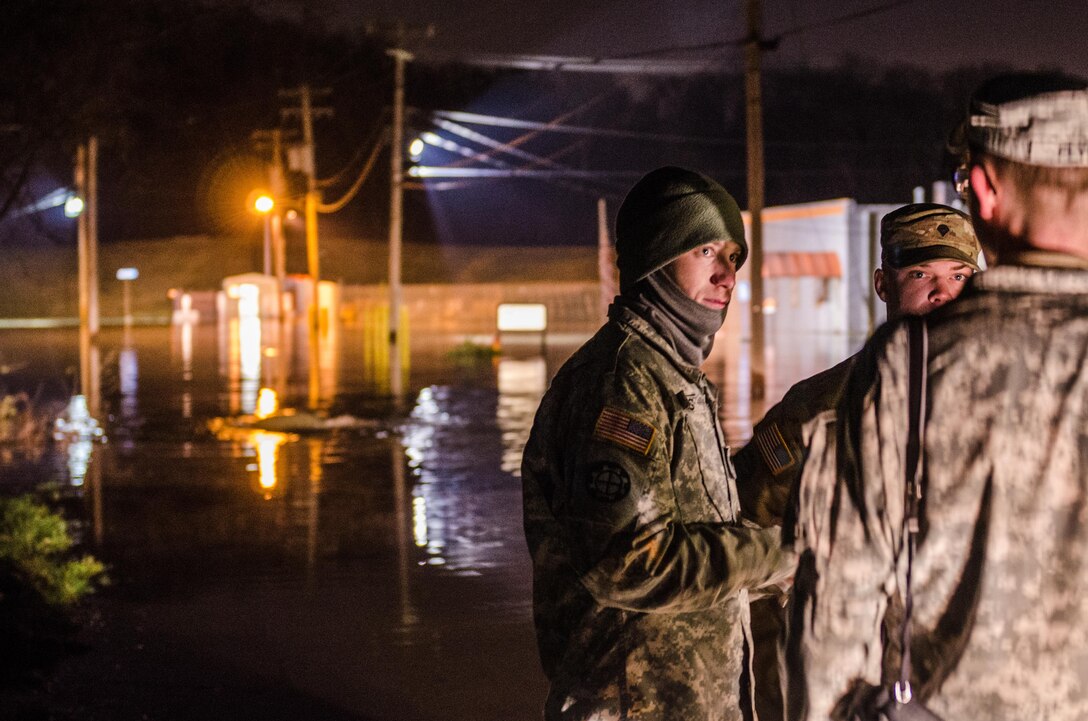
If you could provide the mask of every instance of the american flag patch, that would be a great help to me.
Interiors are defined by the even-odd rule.
[[[644,455],[648,452],[656,432],[654,428],[630,415],[614,408],[605,406],[596,422],[592,438],[612,442],[623,447],[628,448]]]
[[[755,439],[760,452],[766,464],[774,476],[791,467],[798,461],[789,448],[777,424],[771,423],[769,427],[761,430],[757,433]]]

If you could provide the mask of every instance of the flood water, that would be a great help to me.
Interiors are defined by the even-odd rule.
[[[40,458],[0,458],[0,493],[41,490],[63,507],[86,547],[108,564],[111,584],[98,594],[105,610],[103,640],[64,664],[51,691],[74,718],[519,721],[539,718],[545,690],[532,632],[530,568],[521,528],[520,453],[545,385],[578,341],[513,344],[496,359],[450,356],[451,340],[414,344],[405,399],[397,405],[387,397],[384,368],[359,328],[337,327],[321,351],[320,370],[312,384],[306,346],[285,329],[187,326],[105,329],[100,340],[102,397],[108,443],[93,445],[90,461],[78,444],[55,443]],[[72,392],[79,362],[76,330],[0,330],[0,359],[9,372],[0,378],[7,391],[26,389],[46,403]],[[746,439],[764,407],[748,398],[746,346],[735,340],[719,343],[705,369],[723,391],[723,422],[732,443]],[[793,381],[831,365],[852,350],[841,338],[808,338],[768,348],[768,400],[776,400]],[[305,407],[311,393],[339,426],[322,432],[283,433],[234,427],[228,420],[254,413],[270,390],[283,407]]]

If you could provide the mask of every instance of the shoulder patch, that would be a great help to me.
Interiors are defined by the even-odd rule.
[[[756,443],[762,457],[772,474],[777,475],[797,464],[797,459],[791,451],[776,423],[772,422],[769,426],[758,431],[755,437]]]
[[[607,406],[602,411],[595,424],[593,435],[594,439],[610,442],[625,448],[633,450],[643,455],[647,455],[657,431],[651,426],[620,410]]]
[[[629,494],[631,485],[629,475],[625,469],[617,464],[609,462],[602,462],[590,467],[586,481],[587,494],[594,499],[602,502],[613,503],[623,499]]]

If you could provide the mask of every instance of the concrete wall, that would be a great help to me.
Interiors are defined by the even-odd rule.
[[[497,307],[503,303],[542,303],[548,308],[548,336],[586,335],[595,331],[605,320],[600,311],[599,285],[593,281],[451,284],[415,284],[403,286],[403,304],[407,310],[413,342],[427,335],[459,335],[481,340],[493,338],[496,333]],[[388,285],[345,285],[342,289],[341,315],[350,322],[363,315],[368,308],[388,304]]]

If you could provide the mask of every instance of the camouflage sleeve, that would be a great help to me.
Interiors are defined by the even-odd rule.
[[[734,457],[737,474],[737,488],[743,516],[762,526],[779,525],[788,514],[787,507],[796,492],[807,447],[803,428],[821,413],[834,410],[841,395],[853,362],[853,356],[831,368],[797,383],[787,392],[781,401],[770,408],[753,430],[752,439]]]
[[[754,428],[753,437],[733,458],[737,474],[737,490],[743,517],[765,527],[781,524],[794,485],[799,477],[803,452],[799,425],[784,416],[781,403],[772,408]]]
[[[568,484],[566,497],[552,509],[564,530],[565,544],[584,586],[600,604],[640,611],[685,611],[709,608],[743,588],[754,588],[781,581],[792,570],[790,561],[781,550],[778,530],[749,528],[722,522],[685,522],[680,511],[679,495],[703,491],[702,480],[672,456],[684,430],[677,421],[677,410],[666,405],[673,401],[648,374],[636,369],[629,372],[610,374],[578,404],[565,423],[563,474]]]
[[[905,335],[886,331],[874,337],[859,356],[836,414],[838,423],[816,428],[801,480],[802,502],[824,507],[802,509],[801,516],[811,530],[803,534],[816,580],[808,592],[802,579],[793,599],[810,603],[813,609],[804,632],[804,675],[809,718],[843,718],[852,704],[881,682],[885,644],[882,629],[889,602],[897,596],[904,569],[905,554],[898,553],[902,536],[903,490],[901,459],[906,440],[907,424]],[[828,499],[826,489],[834,489]]]

